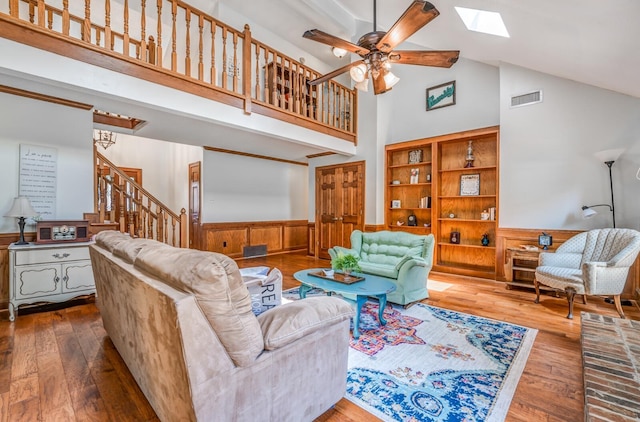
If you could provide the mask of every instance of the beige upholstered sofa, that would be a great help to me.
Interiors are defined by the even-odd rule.
[[[252,312],[250,298],[234,260],[220,254],[176,248],[146,239],[132,239],[118,232],[100,232],[90,250],[97,291],[97,301],[106,331],[161,421],[310,421],[323,413],[344,396],[346,383],[349,324],[353,311],[345,301],[332,297],[311,298],[275,307],[256,317]]]

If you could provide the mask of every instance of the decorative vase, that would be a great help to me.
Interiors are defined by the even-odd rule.
[[[488,246],[490,242],[488,235],[489,234],[483,234],[482,237],[481,242],[482,246]]]

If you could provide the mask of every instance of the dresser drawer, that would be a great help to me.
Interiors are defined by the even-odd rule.
[[[37,264],[49,262],[64,262],[80,260],[88,260],[90,259],[88,247],[70,247],[66,248],[37,249],[27,250],[19,250],[15,251],[15,265],[20,265]]]

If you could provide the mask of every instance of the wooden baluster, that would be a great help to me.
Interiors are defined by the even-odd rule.
[[[105,0],[105,27],[104,32],[105,36],[104,43],[104,48],[113,50],[112,33],[110,22],[110,12],[111,14],[110,0]]]
[[[272,102],[272,96],[270,92],[269,91],[269,86],[271,85],[268,80],[269,76],[269,71],[268,73],[269,65],[269,57],[270,53],[267,47],[265,45],[264,50],[265,53],[264,66],[265,71],[264,76],[264,82],[265,80],[264,89],[264,101],[267,102]]]
[[[91,9],[90,4],[90,0],[85,0],[85,17],[83,22],[82,31],[82,40],[86,42],[91,42],[91,28],[90,11]]]
[[[190,31],[191,15],[191,11],[188,7],[186,10],[185,8],[186,30],[186,38],[185,45],[186,43],[185,56],[185,75],[191,77],[191,69],[190,46]]]
[[[233,35],[233,71],[232,82],[233,92],[238,92],[238,73],[239,75],[238,62],[237,58],[238,56],[237,48],[238,40],[238,34],[234,30]]]
[[[12,17],[17,18],[19,18],[19,0],[9,0],[9,13]]]
[[[35,4],[30,2],[29,3],[29,21],[31,24],[35,24]]]
[[[146,0],[141,0],[141,29],[140,48],[141,54],[145,55],[144,57],[140,57],[142,60],[147,61],[146,53],[147,49],[146,40]]]
[[[156,211],[157,217],[156,221],[155,234],[155,239],[159,241],[163,241],[162,226],[163,216],[163,212],[159,205],[156,205]]]
[[[130,54],[130,48],[129,25],[129,11],[128,0],[124,0],[124,19],[123,26],[124,24],[123,43],[123,54],[128,57]]]
[[[265,82],[265,88],[267,91],[267,101],[274,105],[278,105],[278,93],[276,89],[276,53],[274,52],[273,54],[267,50],[267,57],[266,61],[269,62],[269,56],[272,55],[271,65],[267,64],[268,72],[265,74],[264,79],[271,78],[271,84]],[[269,92],[269,85],[271,85],[271,92]]]
[[[279,99],[281,88],[279,87],[277,82],[279,77],[277,74],[278,73],[277,58],[277,54],[274,50],[273,54],[273,58],[271,70],[272,84],[272,94],[271,92],[272,99],[272,104],[280,107]]]
[[[242,55],[241,60],[242,66],[242,88],[241,92],[244,96],[244,114],[250,114],[251,112],[252,99],[251,92],[251,62],[252,58],[251,51],[253,42],[249,25],[245,23],[243,37]],[[238,77],[240,74],[240,69],[236,68]],[[256,43],[256,51],[258,50],[258,46]]]
[[[302,107],[301,114],[305,116],[309,117],[309,109],[310,93],[308,90],[308,86],[305,82],[308,80],[307,75],[308,71],[305,67],[301,67],[302,71],[300,75],[300,87],[302,100],[301,109]]]
[[[148,51],[147,58],[147,62],[151,64],[156,64],[156,46],[154,38],[151,34],[148,39],[148,43],[147,47]]]
[[[188,238],[188,217],[184,208],[182,208],[180,214],[180,230],[179,235],[180,237],[179,242],[179,246],[183,248],[187,248],[189,239]],[[174,241],[174,245],[177,245],[176,240]],[[175,234],[174,235],[175,240]]]
[[[157,43],[156,52],[157,50],[156,58],[156,62],[159,67],[162,67],[162,4],[163,0],[157,0]]]
[[[203,81],[204,79],[204,75],[203,52],[203,35],[204,21],[204,17],[201,13],[199,16],[199,45],[198,50],[199,54],[198,69],[198,80]]]
[[[126,225],[125,210],[126,210],[125,205],[125,200],[123,190],[121,185],[118,191],[118,203],[120,211],[119,213],[119,217],[120,231],[125,233],[128,232],[127,223]],[[112,204],[114,203],[112,200]]]
[[[38,18],[38,26],[43,27],[45,27],[45,15],[46,11],[45,4],[44,0],[38,0],[37,4],[38,12],[37,14]]]
[[[177,4],[176,0],[172,0],[172,44],[171,63],[171,67],[172,71],[176,72],[177,68],[177,60],[176,43],[177,35],[176,24],[177,8]]]
[[[53,28],[53,11],[54,10],[51,9],[47,10],[47,21],[48,25],[47,26],[49,30],[52,30]]]
[[[62,31],[63,35],[69,35],[70,25],[70,19],[68,5],[69,1],[68,0],[64,0],[63,2],[62,23]]]
[[[261,94],[259,66],[261,48],[260,45],[256,44],[256,48],[255,59],[256,60],[255,67],[255,80],[256,84],[255,87],[255,97],[257,100],[261,100],[260,96]],[[265,86],[266,84],[266,79],[265,81]]]
[[[226,89],[227,87],[227,69],[228,67],[226,47],[227,41],[227,28],[223,26],[222,31],[223,54],[222,61],[223,61],[222,82],[222,88]]]
[[[215,45],[216,23],[212,19],[211,24],[211,31],[210,29],[211,37],[211,61],[210,72],[211,84],[215,86],[217,85],[217,72],[215,64]]]
[[[101,38],[101,34],[99,28],[96,28],[95,31],[95,37],[96,41],[95,42],[97,46],[100,46]]]
[[[295,64],[294,85],[295,83],[295,102],[294,109],[295,113],[300,114],[301,112],[301,92],[302,86],[300,85],[300,81],[301,79],[299,74],[299,70],[300,70],[297,64]],[[293,73],[293,69],[292,67],[292,71]]]

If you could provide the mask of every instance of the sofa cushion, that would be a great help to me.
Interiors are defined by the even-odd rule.
[[[401,232],[381,231],[383,232],[365,233],[362,234],[362,244],[360,252],[360,257],[363,262],[367,262],[395,267],[407,256],[415,256],[424,257],[426,245],[425,236],[419,236],[407,233]]]
[[[354,312],[349,304],[345,301],[336,297],[313,297],[292,302],[269,310],[258,316],[264,339],[264,346],[266,350],[274,350],[287,345],[309,334],[338,322],[352,317]]]
[[[170,247],[170,246],[152,239],[138,238],[128,238],[128,241],[116,243],[113,247],[112,252],[114,255],[119,257],[132,264],[142,248],[147,247]]]
[[[135,267],[148,273],[176,289],[193,294],[204,314],[235,364],[239,366],[249,366],[263,350],[264,342],[261,329],[257,319],[252,311],[249,293],[243,282],[236,263],[230,258],[222,254],[169,247],[159,247],[157,248],[142,248],[134,262]]]
[[[370,262],[362,262],[358,262],[363,272],[377,275],[389,278],[396,279],[398,278],[399,270],[394,266],[386,264],[381,264]]]
[[[102,231],[96,234],[95,241],[97,244],[110,252],[112,252],[115,246],[120,243],[131,239],[132,238],[128,235],[118,231],[108,230],[106,231]]]

